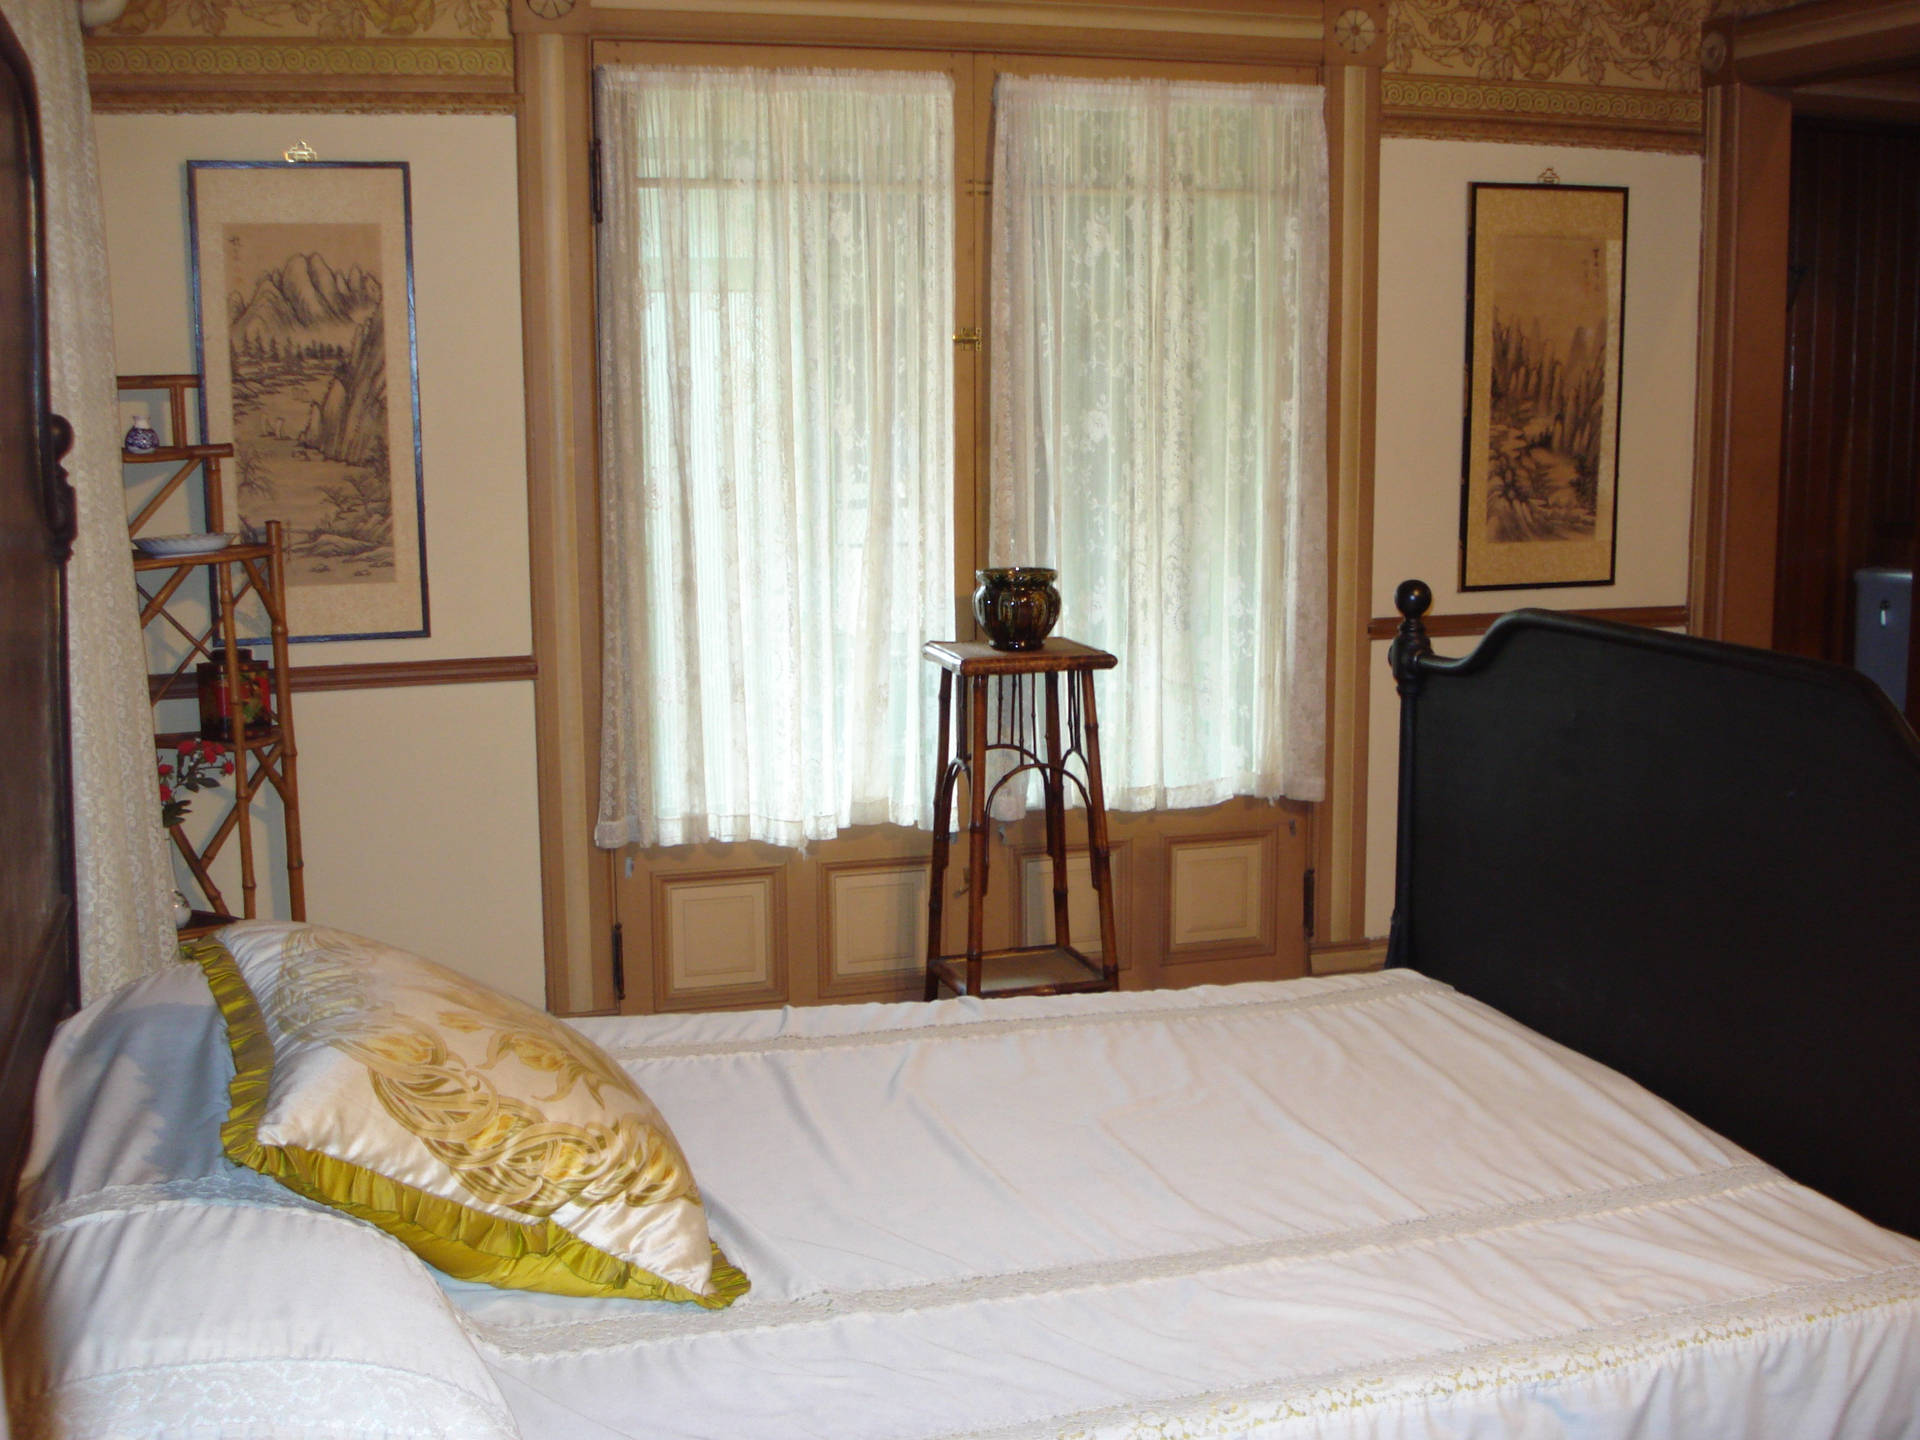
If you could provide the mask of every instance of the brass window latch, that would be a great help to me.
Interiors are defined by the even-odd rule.
[[[976,327],[967,327],[954,331],[953,342],[957,345],[978,351],[982,342],[981,332]]]

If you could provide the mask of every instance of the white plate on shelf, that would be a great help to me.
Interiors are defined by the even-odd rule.
[[[133,543],[143,554],[153,557],[173,557],[194,556],[216,552],[232,545],[237,537],[231,533],[207,532],[162,536],[139,536],[133,538]]]

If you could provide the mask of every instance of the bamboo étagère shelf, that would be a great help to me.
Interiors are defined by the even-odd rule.
[[[126,465],[174,464],[178,467],[129,518],[142,632],[159,626],[179,648],[177,660],[149,678],[149,697],[157,709],[200,662],[221,665],[227,703],[227,734],[210,738],[198,730],[155,730],[156,749],[176,752],[187,742],[208,739],[226,748],[234,767],[224,786],[195,791],[197,801],[226,797],[227,808],[197,843],[181,822],[167,826],[172,844],[201,893],[181,938],[194,938],[236,919],[257,917],[260,873],[254,810],[269,788],[279,800],[289,918],[306,919],[297,761],[287,646],[285,538],[279,521],[267,522],[264,535],[193,554],[158,555],[142,553],[136,544],[167,502],[196,476],[207,533],[227,533],[219,464],[234,454],[229,444],[174,443],[122,454]],[[242,669],[239,612],[242,602],[257,603],[268,621],[272,704],[266,723],[249,724],[242,697],[250,692]],[[172,440],[187,436],[187,392],[198,387],[198,375],[140,375],[118,377],[121,391],[166,391]],[[240,883],[239,907],[235,909],[213,876],[214,863],[231,842],[236,850]],[[182,603],[204,599],[205,613]]]

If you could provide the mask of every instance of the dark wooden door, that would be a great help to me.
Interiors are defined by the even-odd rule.
[[[0,843],[10,852],[0,867],[0,1116],[0,1214],[4,1213],[27,1136],[35,1069],[53,1023],[73,1003],[73,899],[64,643],[64,561],[72,538],[73,500],[56,461],[65,447],[65,425],[49,413],[46,383],[40,150],[30,69],[12,33],[0,16],[0,733],[7,750],[4,784],[0,784]]]
[[[1794,122],[1790,216],[1786,399],[1774,621],[1775,647],[1844,664],[1852,660],[1852,572],[1867,565],[1912,566],[1916,557],[1915,518],[1920,499],[1920,129],[1801,118]],[[1920,703],[1920,687],[1909,681],[1909,717]]]

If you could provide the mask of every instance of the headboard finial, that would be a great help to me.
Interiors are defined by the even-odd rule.
[[[1400,583],[1395,592],[1395,604],[1403,618],[1389,652],[1390,665],[1401,693],[1405,695],[1417,688],[1419,681],[1418,661],[1432,653],[1430,640],[1423,619],[1433,600],[1431,586],[1418,579],[1409,579]]]

